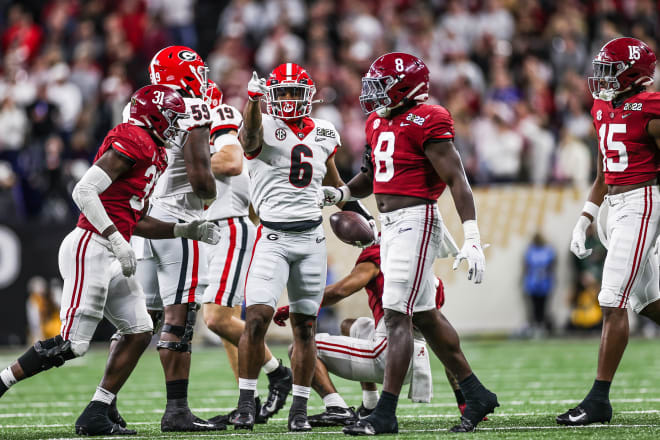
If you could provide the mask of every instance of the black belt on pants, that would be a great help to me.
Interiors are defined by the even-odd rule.
[[[304,232],[315,228],[319,226],[322,222],[322,217],[311,220],[306,220],[291,222],[272,222],[261,220],[259,221],[262,225],[271,229],[283,232]]]

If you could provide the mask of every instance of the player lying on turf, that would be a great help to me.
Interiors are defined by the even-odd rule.
[[[467,404],[461,423],[451,429],[455,432],[473,431],[482,418],[499,405],[495,394],[486,389],[472,371],[460,348],[458,335],[435,307],[435,290],[428,280],[433,277],[432,266],[443,240],[442,221],[436,203],[445,188],[449,187],[464,230],[464,243],[453,266],[466,259],[469,265],[468,278],[480,284],[485,270],[485,258],[482,251],[474,201],[459,155],[453,143],[454,131],[452,117],[442,106],[424,104],[429,94],[429,71],[421,59],[405,53],[390,53],[382,56],[373,63],[362,81],[363,86],[360,101],[368,118],[365,129],[367,142],[371,149],[371,168],[355,176],[346,186],[339,188],[324,187],[326,205],[367,196],[373,192],[379,209],[382,229],[381,254],[384,270],[383,304],[388,343],[383,388],[376,409],[367,417],[343,429],[346,434],[369,435],[398,432],[396,409],[398,398],[413,352],[413,325],[419,329],[436,355],[458,380]]]
[[[598,298],[603,314],[603,323],[596,379],[589,393],[579,405],[556,417],[557,423],[565,425],[584,425],[596,422],[609,422],[613,414],[609,398],[610,386],[628,341],[629,329],[627,309],[629,304],[634,312],[645,316],[660,324],[660,302],[658,258],[655,247],[660,230],[660,194],[657,175],[660,168],[660,93],[646,91],[646,87],[652,84],[656,66],[656,56],[646,43],[633,38],[617,38],[605,44],[593,61],[594,75],[589,78],[589,86],[595,100],[591,111],[600,146],[597,163],[597,175],[580,217],[573,231],[570,249],[579,258],[584,258],[591,254],[591,249],[585,249],[586,229],[598,215],[599,207],[603,202],[608,206],[606,226],[607,255],[603,267],[601,289]]]
[[[292,431],[307,431],[312,428],[307,421],[307,405],[316,357],[314,337],[316,316],[322,299],[327,267],[327,255],[320,208],[317,201],[317,194],[322,185],[342,186],[334,161],[334,155],[340,144],[339,134],[329,121],[309,117],[316,86],[304,69],[294,63],[285,63],[275,68],[267,80],[259,78],[255,71],[248,85],[249,99],[244,111],[244,125],[240,133],[241,144],[248,159],[252,190],[251,201],[261,221],[247,275],[245,291],[247,309],[245,329],[239,341],[239,398],[234,425],[235,429],[253,429],[256,413],[255,392],[259,370],[264,363],[264,337],[282,291],[287,287],[291,311],[294,345],[292,360],[293,380],[293,401],[289,412],[288,429]],[[267,114],[262,114],[259,101],[266,96]]]
[[[97,153],[92,166],[75,186],[72,196],[81,213],[77,226],[63,241],[59,251],[59,268],[64,281],[60,315],[62,323],[61,334],[51,339],[39,341],[15,362],[0,373],[0,395],[17,382],[85,354],[99,322],[105,316],[123,337],[114,346],[107,363],[104,376],[90,403],[76,422],[76,433],[87,435],[123,435],[136,433],[121,426],[109,417],[110,406],[151,340],[153,325],[146,307],[144,294],[140,285],[133,276],[136,269],[136,256],[128,241],[135,232],[154,238],[182,237],[194,240],[204,239],[212,243],[219,240],[217,228],[212,224],[200,220],[188,223],[163,222],[148,216],[143,216],[145,203],[151,195],[154,185],[167,166],[166,146],[171,146],[180,135],[178,120],[189,117],[183,99],[170,88],[162,86],[145,86],[131,97],[129,122],[118,125],[108,133]]]
[[[383,319],[382,294],[384,280],[380,262],[380,245],[376,244],[364,249],[359,256],[351,273],[338,282],[326,287],[321,307],[333,305],[364,288],[368,296],[368,303],[372,313],[372,318],[362,317],[355,319],[345,319],[341,324],[342,336],[332,336],[326,333],[316,335],[316,340],[318,357],[312,387],[323,399],[326,409],[323,413],[310,416],[309,423],[313,426],[349,425],[370,414],[376,406],[378,395],[376,383],[383,383],[385,356],[385,351],[387,344],[385,327]],[[415,338],[414,359],[406,374],[404,384],[414,380],[409,395],[413,401],[429,402],[432,394],[431,389],[432,380],[430,365],[425,342],[422,335],[416,330]],[[350,407],[338,393],[330,378],[329,373],[351,380],[361,382],[363,393],[362,403],[357,411]],[[465,408],[465,399],[454,377],[447,369],[447,376],[455,393],[459,409],[462,413]],[[276,324],[284,326],[289,313],[288,306],[279,308],[273,319]],[[436,278],[436,303],[438,310],[444,303],[444,289],[441,280]]]
[[[209,329],[222,338],[224,348],[235,376],[238,381],[238,342],[246,324],[240,318],[241,308],[244,298],[245,278],[256,235],[256,228],[249,218],[250,182],[246,161],[237,133],[242,121],[242,116],[236,108],[222,103],[222,93],[216,84],[209,80],[208,101],[211,111],[211,168],[215,177],[218,197],[204,213],[204,217],[221,228],[221,241],[216,245],[202,245],[206,250],[208,268],[209,282],[204,292],[203,303],[204,320]],[[269,395],[263,406],[256,400],[257,411],[255,423],[264,423],[282,407],[292,387],[292,372],[273,356],[266,346],[262,369],[267,375],[269,383]],[[208,421],[215,424],[231,424],[236,415],[235,410],[228,414],[212,417]]]

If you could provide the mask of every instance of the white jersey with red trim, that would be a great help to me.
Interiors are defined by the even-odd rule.
[[[247,156],[251,183],[252,203],[260,219],[271,222],[290,222],[317,219],[321,217],[321,210],[317,202],[317,195],[327,170],[326,162],[341,144],[339,135],[333,124],[325,120],[307,117],[302,119],[303,129],[267,114],[262,114],[263,143],[261,148]]]
[[[194,193],[188,179],[184,158],[184,153],[181,139],[177,139],[176,145],[168,149],[168,166],[156,185],[151,200],[151,205],[158,205],[176,217],[186,221],[190,221],[202,217],[204,206],[202,200]],[[178,120],[178,127],[189,131],[194,128],[211,124],[211,112],[208,105],[200,98],[183,97],[186,107],[186,111],[191,117]],[[126,105],[122,115],[125,122],[129,119],[130,104]]]
[[[231,176],[216,177],[216,186],[217,198],[204,213],[206,219],[213,220],[228,219],[226,218],[247,216],[250,199],[250,181],[247,164],[247,160],[243,157],[243,166],[242,171],[239,175]],[[237,132],[242,124],[242,115],[234,106],[222,104],[212,111],[211,139],[213,139],[211,146],[211,154],[218,152],[224,147],[236,143],[235,139],[225,137],[224,134],[231,132]]]

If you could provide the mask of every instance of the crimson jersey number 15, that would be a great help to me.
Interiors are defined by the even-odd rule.
[[[628,168],[628,155],[626,149],[626,145],[621,141],[613,141],[613,134],[626,133],[627,129],[626,124],[618,124],[612,123],[610,124],[601,124],[598,135],[600,149],[603,157],[603,171],[612,172],[622,172]],[[616,151],[618,156],[618,160],[614,157],[608,157],[607,152],[610,151]]]

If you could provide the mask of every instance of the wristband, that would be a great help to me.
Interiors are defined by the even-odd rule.
[[[599,206],[594,203],[590,201],[586,201],[584,206],[582,210],[582,213],[586,213],[590,215],[594,219],[596,219],[598,214],[599,208]]]
[[[476,220],[468,220],[463,222],[464,240],[473,240],[480,241],[480,235],[478,227]]]
[[[339,202],[352,200],[351,197],[351,193],[350,189],[347,185],[343,185],[343,186],[336,188],[340,191],[341,195]]]

